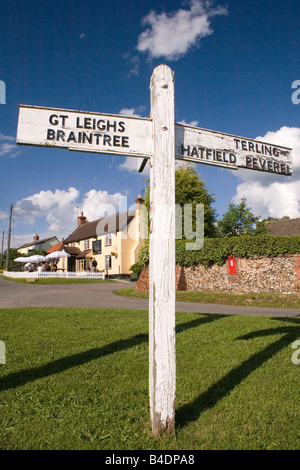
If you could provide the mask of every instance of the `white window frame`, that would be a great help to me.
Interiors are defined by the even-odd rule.
[[[78,272],[83,272],[87,271],[87,269],[89,266],[89,259],[88,261],[85,257],[84,259],[81,259],[77,260],[78,264],[77,263]]]
[[[110,255],[106,255],[105,258],[105,268],[106,270],[111,269],[112,269],[112,256]]]

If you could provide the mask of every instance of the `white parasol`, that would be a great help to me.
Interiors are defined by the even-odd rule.
[[[44,256],[40,255],[33,255],[27,258],[27,262],[33,263],[37,263],[45,261],[46,258]]]
[[[14,262],[28,262],[28,257],[16,257],[18,258],[14,259]]]
[[[46,257],[45,259],[48,260],[54,259],[65,258],[70,257],[70,254],[64,251],[54,251],[56,252],[49,253]]]

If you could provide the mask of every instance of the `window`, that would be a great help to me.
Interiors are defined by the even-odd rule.
[[[105,246],[111,246],[112,242],[112,239],[111,234],[107,234],[105,237]]]
[[[89,267],[89,260],[85,259],[80,259],[82,260],[78,260],[78,270],[79,272],[86,271]]]
[[[91,240],[87,239],[85,240],[84,241],[84,248],[85,250],[90,248],[90,241]]]
[[[111,269],[112,267],[112,258],[109,254],[108,256],[105,256],[105,269]]]

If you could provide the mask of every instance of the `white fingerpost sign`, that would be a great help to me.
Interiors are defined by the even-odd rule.
[[[152,125],[150,119],[86,112],[61,109],[19,105],[19,118],[17,136],[17,143],[38,146],[54,147],[87,152],[122,155],[140,157],[150,157],[152,153]]]
[[[174,428],[175,416],[176,363],[175,346],[175,157],[174,106],[174,73],[166,66],[161,66],[154,70],[151,80],[151,116],[153,124],[153,155],[150,161],[150,239],[149,253],[150,257],[149,272],[149,365],[150,407],[153,434],[158,434],[163,430],[170,430]]]
[[[293,173],[291,149],[250,139],[174,123],[174,72],[165,65],[161,65],[154,70],[151,80],[151,114],[149,119],[62,109],[20,105],[17,138],[17,144],[63,148],[78,151],[141,157],[145,157],[141,168],[144,168],[146,160],[150,160],[150,228],[149,299],[149,381],[150,413],[153,435],[174,429],[175,423],[176,364],[175,343],[175,159],[224,167],[230,169],[242,168],[289,176]]]
[[[292,149],[260,141],[209,130],[178,124],[175,125],[176,144],[175,155],[176,159],[186,161],[224,167],[230,169],[236,169],[243,168],[290,176],[293,170],[290,154]]]

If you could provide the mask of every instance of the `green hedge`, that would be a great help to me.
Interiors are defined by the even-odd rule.
[[[183,266],[193,267],[201,264],[207,266],[214,264],[223,265],[229,256],[233,255],[239,258],[251,259],[257,256],[266,256],[275,257],[282,254],[295,254],[300,253],[300,236],[286,237],[282,236],[260,235],[258,236],[247,236],[220,238],[215,238],[205,239],[203,248],[201,250],[189,251],[185,250],[186,240],[176,240],[176,264]],[[142,259],[139,260],[139,263],[144,266],[149,263],[149,257],[148,244],[143,249]]]

